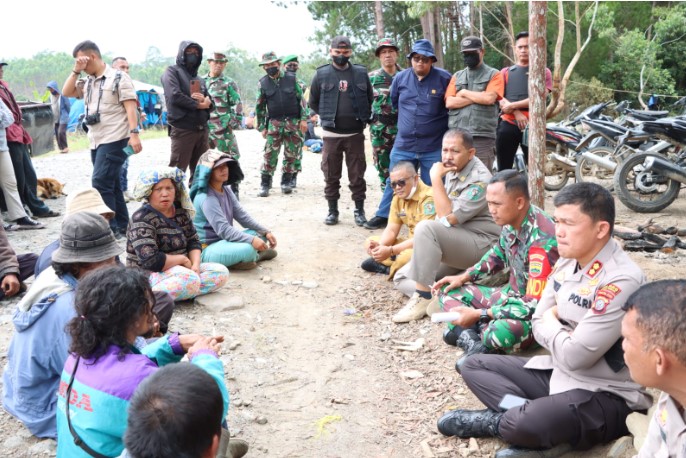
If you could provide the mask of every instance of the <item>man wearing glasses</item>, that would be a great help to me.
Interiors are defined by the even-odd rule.
[[[495,144],[498,115],[498,101],[504,96],[504,79],[501,73],[483,62],[485,52],[481,40],[474,36],[468,36],[461,41],[461,48],[466,68],[457,72],[452,78],[446,92],[445,103],[450,112],[449,127],[467,130],[472,134],[477,156],[491,171],[495,157]]]
[[[382,273],[389,275],[389,280],[393,280],[396,272],[410,261],[412,254],[414,230],[420,221],[434,219],[436,213],[432,189],[421,181],[413,164],[408,161],[399,161],[390,172],[390,186],[394,192],[388,224],[380,237],[376,236],[370,237],[366,243],[367,252],[371,257],[364,261],[361,266],[364,270],[371,272]],[[396,282],[396,287],[408,296],[412,295],[414,291],[414,282],[407,280],[401,284]],[[404,225],[408,228],[408,238],[399,237],[399,233]]]
[[[361,226],[367,221],[364,210],[364,203],[366,196],[366,183],[364,177],[366,169],[366,159],[364,151],[364,129],[371,116],[371,106],[373,99],[373,89],[367,73],[366,67],[348,62],[353,53],[350,39],[345,36],[336,36],[332,41],[330,50],[331,64],[320,66],[317,70],[310,86],[309,104],[312,110],[319,115],[323,131],[323,147],[321,167],[324,174],[325,184],[324,194],[328,202],[329,211],[324,224],[333,225],[338,224],[338,201],[340,197],[340,181],[344,156],[348,172],[349,186],[355,206],[354,215],[355,224]]]
[[[415,41],[411,53],[406,56],[411,61],[411,67],[400,72],[396,75],[391,86],[391,103],[398,111],[397,135],[390,156],[390,170],[400,160],[410,161],[419,169],[422,181],[428,185],[431,184],[430,170],[433,164],[441,160],[441,139],[448,127],[448,113],[444,102],[445,94],[450,78],[449,72],[433,65],[437,61],[431,42],[425,39]],[[368,229],[378,229],[387,225],[393,192],[387,185],[375,216],[364,225]]]
[[[414,250],[410,263],[397,272],[394,281],[403,281],[403,277],[415,282],[415,290],[407,304],[392,318],[395,323],[403,323],[423,318],[431,301],[431,286],[437,279],[471,267],[497,242],[501,229],[494,221],[489,212],[486,197],[486,187],[492,174],[475,155],[471,133],[458,129],[449,129],[442,138],[442,160],[434,164],[430,171],[436,214],[435,221],[422,221],[415,227]]]

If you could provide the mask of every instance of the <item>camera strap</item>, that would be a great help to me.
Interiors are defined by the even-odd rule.
[[[80,355],[76,360],[73,371],[70,378],[66,393],[66,416],[69,430],[73,438],[75,445],[76,445],[89,455],[95,458],[108,458],[108,457],[97,452],[87,445],[78,434],[73,427],[70,419],[69,408],[72,388],[80,360]]]
[[[99,112],[99,108],[103,93],[104,89],[105,77],[103,76],[100,83],[98,98],[96,108],[96,114],[100,113]],[[92,94],[92,88],[93,84],[91,84],[95,81],[94,79],[89,81],[89,87],[88,94],[86,102],[86,118],[89,114],[89,105],[91,100]]]

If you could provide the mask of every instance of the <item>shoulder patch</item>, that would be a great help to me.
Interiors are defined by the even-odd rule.
[[[423,214],[428,216],[431,215],[435,215],[436,211],[435,210],[435,206],[433,202],[428,202],[423,205]]]
[[[593,314],[600,315],[604,314],[606,311],[609,304],[609,300],[605,298],[601,297],[600,297],[595,300],[592,310]]]
[[[477,185],[471,185],[465,194],[467,199],[471,201],[475,201],[480,199],[481,198],[485,195],[485,191],[484,187],[479,184],[475,184]]]

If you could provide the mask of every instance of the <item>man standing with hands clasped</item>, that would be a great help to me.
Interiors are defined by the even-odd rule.
[[[139,153],[142,149],[138,126],[137,96],[132,82],[127,73],[113,69],[103,61],[98,47],[94,42],[86,40],[75,46],[73,53],[75,60],[73,69],[63,85],[63,96],[81,98],[85,96],[85,117],[84,121],[87,126],[93,166],[92,185],[100,193],[105,204],[115,211],[115,216],[110,222],[110,227],[116,236],[125,236],[129,216],[120,181],[122,165],[130,154]],[[84,90],[76,84],[82,72],[86,72],[88,76]]]

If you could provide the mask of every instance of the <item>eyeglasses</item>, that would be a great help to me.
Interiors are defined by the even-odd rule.
[[[415,55],[412,57],[412,61],[419,63],[426,63],[424,64],[431,62],[432,59],[429,57],[417,55]]]
[[[396,189],[394,188],[401,187],[399,188],[405,187],[408,181],[408,179],[400,179],[402,180],[392,181],[390,183],[391,189]]]

